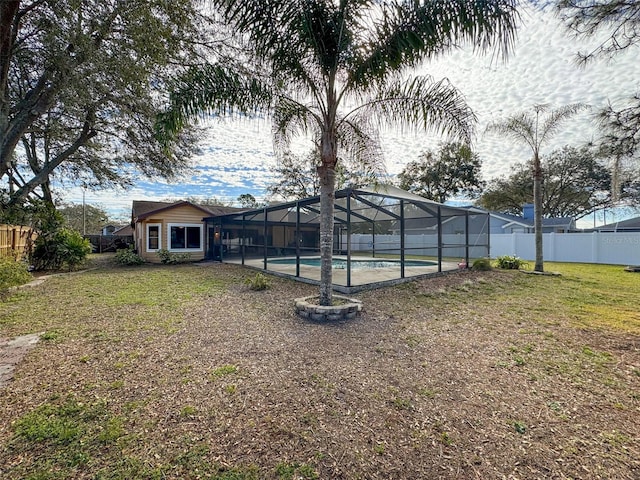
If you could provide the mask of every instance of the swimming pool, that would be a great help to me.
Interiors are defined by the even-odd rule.
[[[351,259],[351,269],[369,269],[388,268],[392,267],[399,268],[401,264],[400,260],[395,260],[355,259]],[[405,267],[425,267],[437,265],[437,262],[433,262],[424,260],[404,260]],[[296,265],[296,258],[269,259],[268,264],[279,265]],[[320,267],[321,259],[317,257],[308,258],[304,257],[300,259],[300,265]],[[347,269],[347,263],[346,259],[334,258],[332,262],[332,269]]]

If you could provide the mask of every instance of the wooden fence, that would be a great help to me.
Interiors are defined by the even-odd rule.
[[[17,255],[20,259],[27,254],[31,246],[37,235],[36,234],[31,227],[0,224],[0,257],[4,257]]]

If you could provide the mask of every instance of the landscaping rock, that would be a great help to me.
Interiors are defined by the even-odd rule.
[[[332,322],[354,319],[362,309],[362,302],[352,298],[335,295],[333,297],[334,301],[343,302],[341,305],[323,306],[318,305],[312,301],[317,300],[317,296],[312,296],[295,299],[295,308],[298,315],[303,318],[310,319],[317,322],[327,321]]]

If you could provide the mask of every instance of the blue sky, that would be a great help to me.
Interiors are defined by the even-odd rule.
[[[417,73],[432,75],[435,79],[448,78],[465,96],[467,101],[478,117],[477,134],[473,145],[483,161],[483,178],[487,180],[508,174],[511,165],[525,161],[531,156],[528,150],[496,135],[483,133],[487,124],[538,104],[549,104],[554,107],[577,102],[591,104],[594,112],[585,112],[568,121],[559,135],[547,146],[543,154],[566,144],[578,146],[597,137],[597,125],[592,121],[593,113],[610,102],[615,106],[639,90],[640,68],[636,48],[610,61],[601,60],[580,68],[575,61],[577,51],[595,47],[599,39],[575,39],[570,36],[551,10],[541,11],[529,8],[522,11],[524,24],[520,29],[514,53],[505,63],[488,55],[478,56],[469,48],[462,48],[425,65]],[[129,216],[132,200],[155,200],[192,196],[204,198],[214,197],[231,203],[242,193],[250,193],[260,200],[264,199],[266,187],[274,180],[275,157],[273,153],[270,124],[266,120],[224,119],[211,122],[201,142],[201,151],[194,159],[194,171],[174,183],[140,181],[131,189],[123,191],[86,192],[86,202],[106,207],[112,215]],[[418,134],[399,129],[382,132],[385,166],[390,177],[397,175],[408,162],[418,159],[420,153],[446,139],[434,135]],[[82,202],[82,191],[78,188],[68,188],[64,197],[65,201]],[[586,219],[581,226],[593,225],[593,219]],[[609,211],[607,222],[617,218]],[[310,147],[301,143],[300,151],[306,151]],[[628,216],[631,212],[619,212],[618,217]],[[596,219],[599,224],[603,219],[601,214]]]

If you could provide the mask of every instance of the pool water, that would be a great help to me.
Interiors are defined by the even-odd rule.
[[[351,259],[351,269],[371,269],[395,267],[399,268],[401,264],[400,260],[357,260]],[[412,260],[404,261],[405,267],[424,267],[437,265],[437,262]],[[267,262],[276,265],[296,265],[296,258],[283,258],[281,259],[272,259]],[[321,262],[321,258],[300,258],[300,265],[320,267]],[[344,259],[339,259],[333,258],[332,265],[332,269],[347,269],[347,261]]]

